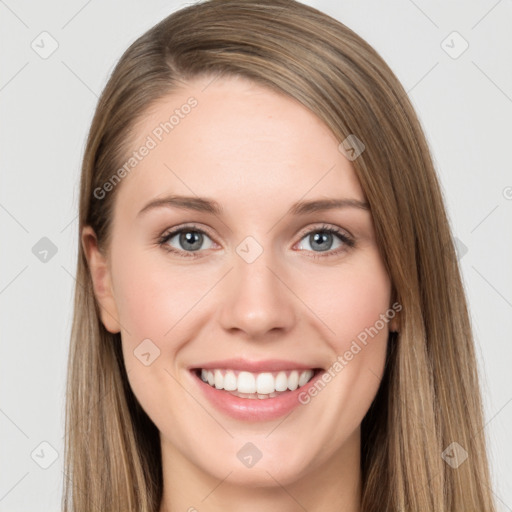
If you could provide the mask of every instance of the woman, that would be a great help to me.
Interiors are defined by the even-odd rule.
[[[69,362],[64,510],[72,511],[278,510],[409,511],[493,511],[478,378],[468,313],[443,200],[423,131],[402,86],[377,53],[346,26],[314,9],[293,1],[213,0],[182,9],[162,21],[133,43],[119,61],[100,99],[85,149],[80,194],[80,237],[75,310]]]

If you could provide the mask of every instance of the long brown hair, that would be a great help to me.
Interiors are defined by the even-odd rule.
[[[128,48],[113,71],[97,105],[84,154],[80,189],[79,230],[92,225],[102,250],[108,251],[114,197],[122,183],[100,199],[93,192],[104,185],[124,162],[136,124],[154,103],[195,77],[241,75],[298,100],[326,123],[340,143],[353,134],[366,145],[364,152],[352,162],[371,209],[379,246],[393,285],[393,296],[402,306],[399,334],[390,336],[386,370],[375,400],[363,421],[361,433],[362,507],[363,512],[405,511],[432,512],[465,511],[494,511],[484,432],[483,415],[471,327],[457,259],[440,188],[424,133],[403,87],[379,54],[348,27],[315,9],[292,0],[211,0],[180,9],[149,30]],[[64,511],[89,512],[93,510],[155,512],[159,510],[163,486],[159,432],[137,402],[129,386],[121,352],[120,334],[110,334],[103,326],[83,248],[79,240],[76,291],[69,358],[66,417],[65,471],[63,505]],[[458,466],[446,463],[446,448],[450,457],[466,452],[469,457]]]

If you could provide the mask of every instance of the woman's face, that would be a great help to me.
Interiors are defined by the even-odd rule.
[[[336,480],[346,467],[359,468],[359,426],[377,392],[384,368],[388,333],[396,320],[389,322],[391,284],[377,248],[371,213],[364,205],[365,197],[348,157],[339,148],[340,142],[316,116],[292,99],[245,80],[226,78],[213,81],[199,80],[158,102],[136,128],[136,141],[126,159],[125,175],[119,184],[103,187],[97,194],[117,193],[107,262],[103,261],[84,230],[84,240],[106,329],[120,333],[129,382],[139,402],[160,432],[165,472],[183,470],[208,476],[217,482],[230,474],[229,481],[256,486],[275,481],[285,485],[330,467]],[[354,203],[331,208],[309,202],[349,200]]]

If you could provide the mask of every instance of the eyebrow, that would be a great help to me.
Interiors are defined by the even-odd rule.
[[[137,216],[154,209],[165,207],[169,208],[173,207],[181,209],[202,212],[220,216],[224,211],[221,205],[216,201],[210,199],[191,196],[184,196],[172,195],[150,201],[140,210]],[[300,201],[292,205],[287,213],[293,215],[303,215],[321,211],[345,208],[355,208],[365,210],[369,210],[369,203],[356,199],[345,198],[339,199],[332,198],[307,201]]]

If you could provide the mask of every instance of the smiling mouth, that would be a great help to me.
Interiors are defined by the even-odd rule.
[[[205,383],[218,390],[222,390],[240,398],[257,399],[264,399],[273,398],[295,390],[305,385],[323,369],[315,368],[304,370],[287,370],[271,372],[258,372],[258,373],[228,369],[203,369],[199,368],[193,370],[196,376]]]

